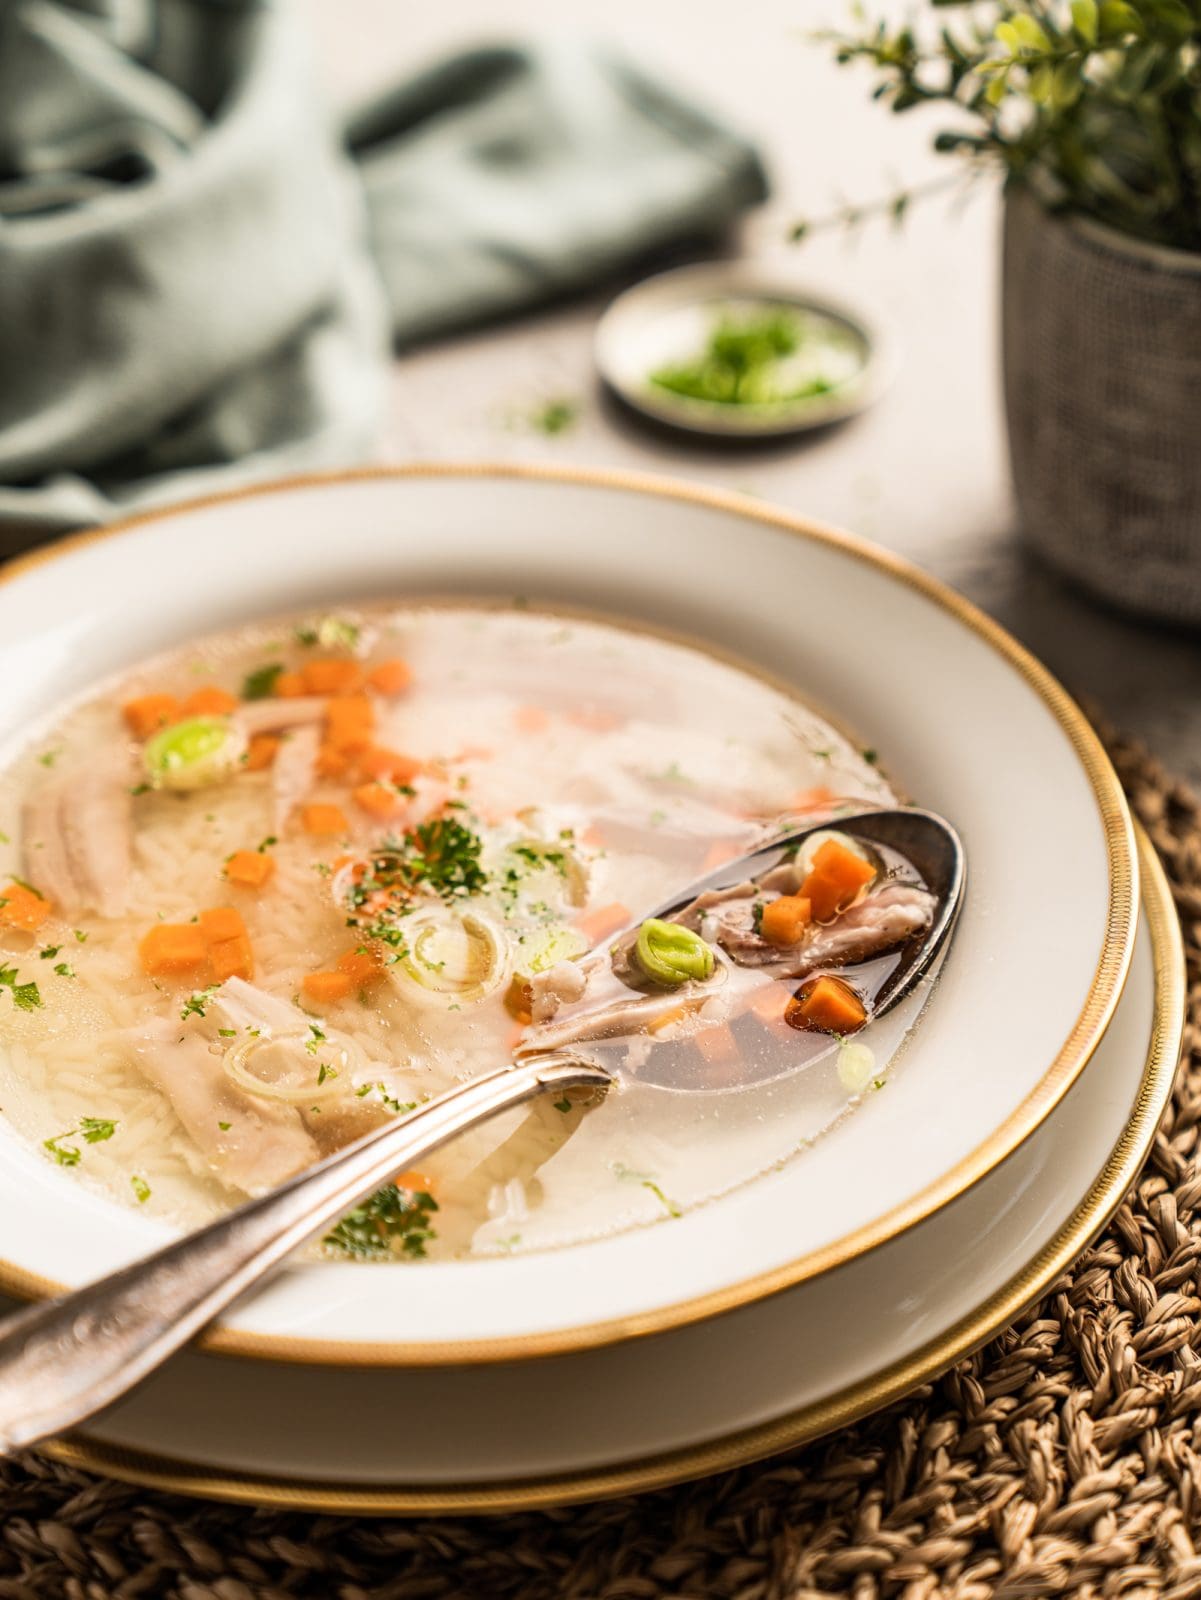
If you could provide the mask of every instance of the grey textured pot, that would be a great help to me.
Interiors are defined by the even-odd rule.
[[[1012,190],[1006,204],[1003,288],[1004,383],[1012,470],[1022,530],[1030,544],[1062,572],[1118,606],[1162,619],[1201,625],[1201,256],[1144,244],[1086,219],[1050,215],[1027,189]]]

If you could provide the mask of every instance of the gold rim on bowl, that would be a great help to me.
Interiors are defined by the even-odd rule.
[[[1181,1053],[1186,1011],[1187,984],[1182,938],[1169,882],[1141,826],[1138,830],[1144,906],[1152,947],[1154,974],[1154,1021],[1138,1093],[1128,1122],[1091,1189],[1062,1228],[1024,1268],[972,1312],[916,1352],[835,1395],[790,1414],[704,1444],[603,1469],[501,1483],[447,1486],[358,1486],[247,1475],[79,1439],[49,1444],[42,1451],[61,1462],[146,1487],[235,1503],[343,1515],[489,1514],[526,1510],[649,1491],[748,1464],[800,1446],[898,1400],[992,1338],[1041,1295],[1108,1223],[1142,1167],[1169,1099]]]
[[[697,1297],[643,1313],[537,1334],[436,1343],[338,1340],[261,1334],[215,1324],[198,1341],[203,1350],[245,1358],[349,1366],[434,1366],[489,1363],[570,1353],[672,1329],[767,1297],[840,1266],[911,1227],[962,1193],[1014,1150],[1058,1104],[1090,1059],[1111,1019],[1129,970],[1137,919],[1138,875],[1132,817],[1118,779],[1094,729],[1057,679],[1005,629],[956,592],[899,556],[857,537],[735,493],[646,474],[501,463],[418,463],[301,475],[194,499],[72,535],[12,560],[0,574],[0,583],[9,583],[46,564],[140,528],[223,504],[349,483],[418,479],[501,479],[569,485],[681,502],[731,514],[832,548],[899,581],[942,609],[991,647],[1040,697],[1073,746],[1096,799],[1107,855],[1109,890],[1105,933],[1093,981],[1078,1019],[1040,1082],[999,1127],[971,1153],[900,1206],[838,1240],[781,1267]],[[24,1300],[59,1294],[67,1287],[0,1260],[0,1290]]]

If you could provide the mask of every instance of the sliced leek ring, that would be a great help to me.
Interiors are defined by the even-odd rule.
[[[318,1039],[310,1030],[302,1033],[246,1035],[233,1042],[224,1054],[222,1064],[229,1082],[245,1093],[284,1104],[313,1105],[343,1093],[369,1065],[361,1048],[351,1037],[335,1032]]]
[[[175,791],[190,791],[224,781],[236,772],[248,746],[245,732],[228,717],[204,716],[190,718],[162,729],[146,743],[143,753],[144,770],[151,788]]]
[[[388,970],[404,996],[421,1007],[447,1009],[477,1004],[498,989],[509,975],[511,958],[508,937],[494,921],[477,913],[446,907],[432,907],[411,913],[398,924],[405,937],[405,951]]]

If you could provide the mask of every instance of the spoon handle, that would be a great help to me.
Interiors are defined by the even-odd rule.
[[[563,1055],[547,1056],[476,1078],[338,1152],[261,1197],[248,1202],[218,1220],[82,1289],[25,1309],[0,1322],[0,1456],[73,1428],[128,1392],[303,1243],[334,1224],[359,1201],[457,1135],[544,1092],[579,1087],[608,1088],[613,1081],[600,1067]]]

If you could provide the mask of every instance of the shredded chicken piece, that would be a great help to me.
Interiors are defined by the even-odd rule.
[[[343,1036],[335,1030],[323,1028],[321,1040],[312,1033],[311,1018],[294,1005],[236,977],[227,979],[207,1002],[203,1026],[213,1045],[224,1049],[228,1043],[217,1030],[222,1026],[242,1034],[251,1027],[270,1037],[293,1038],[301,1071],[318,1075],[323,1052],[332,1055],[342,1048]],[[316,1138],[323,1151],[333,1150],[392,1119],[395,1114],[377,1094],[359,1095],[362,1084],[349,1077],[338,1078],[335,1094],[324,1093],[310,1105],[302,1102],[296,1108],[303,1123]],[[365,1061],[366,1082],[387,1082],[386,1069],[380,1064]]]
[[[274,820],[276,829],[282,832],[293,810],[310,792],[315,782],[320,736],[318,727],[297,727],[281,743],[272,768],[272,782],[274,801]]]
[[[226,1184],[251,1195],[265,1192],[314,1163],[321,1152],[295,1107],[248,1094],[227,1079],[220,1055],[199,1032],[181,1032],[179,1025],[163,1019],[126,1033],[123,1041],[129,1056],[150,1083],[168,1099],[183,1126],[217,1176]]]
[[[132,864],[132,820],[131,775],[127,765],[68,770],[34,792],[25,804],[22,825],[22,854],[25,875],[68,915],[91,909],[106,917],[118,917],[125,910]]]
[[[291,729],[319,725],[325,715],[326,700],[319,696],[296,697],[255,701],[239,706],[232,719],[248,737],[260,734],[284,732]]]
[[[719,908],[709,911],[715,922],[715,939],[739,965],[769,968],[779,977],[803,977],[823,966],[857,963],[900,944],[932,923],[936,907],[935,897],[927,891],[911,884],[887,884],[844,912],[830,924],[810,926],[796,945],[782,948],[763,939],[754,927],[756,894],[729,897]]]
[[[529,1055],[587,1041],[644,1032],[671,1013],[696,1011],[711,998],[707,986],[689,983],[680,988],[642,993],[626,990],[625,997],[593,1009],[575,1012],[559,1021],[550,1020],[530,1032],[515,1052],[516,1060]]]
[[[587,975],[576,961],[566,960],[557,963],[544,972],[533,975],[529,985],[531,999],[530,1012],[534,1025],[552,1020],[562,1004],[575,1002],[583,997],[587,984]]]

